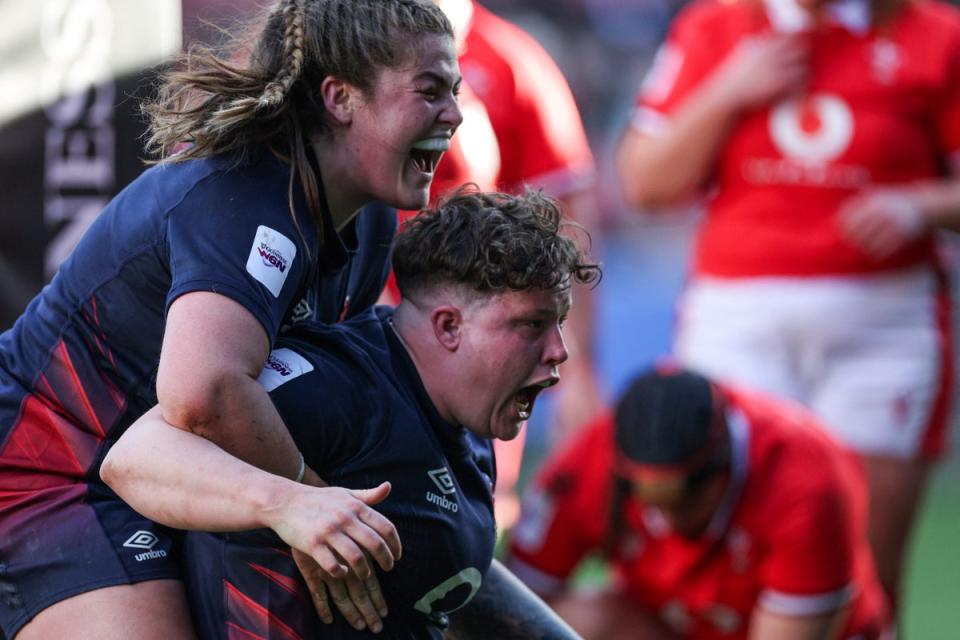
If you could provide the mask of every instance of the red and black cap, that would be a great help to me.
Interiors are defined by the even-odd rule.
[[[629,386],[616,407],[615,420],[615,438],[617,449],[617,474],[633,483],[641,493],[666,498],[682,493],[722,468],[729,456],[729,438],[725,416],[725,402],[722,392],[702,375],[682,370],[651,370],[635,379]]]

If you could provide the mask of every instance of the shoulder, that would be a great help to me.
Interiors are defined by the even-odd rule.
[[[960,28],[960,9],[952,4],[938,0],[917,0],[909,3],[906,10],[910,12],[919,20],[930,25],[936,25],[936,28],[950,30],[956,33]]]
[[[749,470],[751,485],[757,488],[758,498],[770,508],[778,511],[790,509],[794,505],[825,500],[831,504],[844,505],[861,492],[860,473],[855,462],[828,433],[822,423],[805,408],[796,403],[755,393],[739,390],[731,394],[731,406],[741,411],[749,424]]]
[[[716,38],[718,29],[721,33],[744,28],[749,24],[757,21],[762,14],[759,8],[759,3],[752,0],[695,0],[684,7],[677,15],[673,23],[675,28],[686,29],[692,31],[699,29],[711,29],[697,33],[699,37],[706,41]]]
[[[502,73],[513,75],[515,83],[520,87],[529,82],[541,83],[543,79],[539,72],[546,69],[552,79],[559,71],[556,63],[538,40],[525,30],[476,4],[473,20],[467,36],[467,50],[463,57],[467,67],[478,65],[490,70],[499,68]]]

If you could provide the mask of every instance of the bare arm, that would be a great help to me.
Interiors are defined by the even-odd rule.
[[[179,528],[212,531],[232,531],[269,527],[294,549],[294,556],[307,582],[319,615],[329,623],[332,619],[327,590],[344,617],[357,628],[376,628],[387,608],[366,555],[370,555],[384,570],[390,570],[402,551],[394,525],[370,507],[386,498],[391,488],[388,483],[363,491],[306,486],[263,471],[237,458],[211,442],[188,431],[172,427],[163,418],[157,406],[133,424],[110,450],[101,467],[101,478],[137,511],[160,523]],[[347,564],[353,572],[345,575]]]
[[[297,475],[300,457],[296,446],[265,390],[256,382],[269,353],[270,341],[259,321],[238,303],[228,297],[208,292],[191,292],[175,300],[169,308],[158,373],[157,394],[163,417],[169,424],[202,436],[243,460],[266,471],[291,478]]]
[[[768,611],[758,607],[754,611],[751,617],[749,635],[749,640],[831,640],[838,637],[846,614],[846,609],[840,609],[820,615],[810,616],[786,616]]]
[[[795,36],[772,34],[744,39],[683,103],[672,117],[666,130],[654,137],[632,128],[626,131],[617,149],[616,164],[625,199],[632,205],[648,209],[674,205],[693,194],[704,182],[731,128],[743,111],[765,104],[790,92],[801,89],[807,73],[807,47]]]
[[[939,228],[960,231],[960,178],[951,178],[924,182],[901,186],[885,186],[867,190],[849,199],[838,212],[838,220],[845,237],[853,244],[868,254],[881,260],[932,229]]]
[[[575,640],[581,637],[553,612],[549,606],[498,561],[494,560],[476,596],[464,607],[451,615],[451,625],[448,635],[457,640],[486,640],[490,638],[501,640]]]
[[[108,453],[101,468],[101,477],[130,505],[145,516],[163,524],[183,529],[214,531],[235,531],[269,527],[289,544],[310,554],[330,573],[343,574],[340,557],[364,578],[371,572],[362,552],[366,549],[386,571],[401,552],[395,528],[385,517],[366,506],[382,501],[390,492],[387,482],[374,489],[357,491],[334,487],[311,487],[263,471],[233,456],[209,441],[184,430],[173,428],[162,419],[159,408],[155,407],[130,427]]]

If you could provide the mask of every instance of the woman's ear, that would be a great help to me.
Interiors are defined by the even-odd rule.
[[[336,122],[346,126],[352,122],[353,116],[362,99],[362,94],[358,88],[345,80],[332,76],[326,76],[321,84],[320,92],[323,103],[331,118]]]

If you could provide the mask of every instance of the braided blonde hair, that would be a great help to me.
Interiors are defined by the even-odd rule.
[[[308,161],[307,137],[329,129],[325,106],[317,92],[325,76],[336,76],[369,93],[381,68],[394,68],[403,62],[414,35],[441,34],[453,38],[453,30],[444,14],[431,0],[279,0],[251,25],[252,36],[235,37],[222,53],[204,45],[195,46],[179,59],[178,66],[163,77],[156,99],[143,106],[150,123],[146,148],[163,160],[177,162],[245,149],[253,145],[265,145],[292,163],[288,203],[295,221],[293,190],[296,177],[300,179],[321,243],[323,232],[321,196],[317,178]]]

